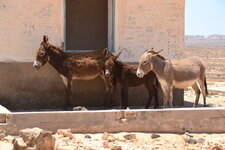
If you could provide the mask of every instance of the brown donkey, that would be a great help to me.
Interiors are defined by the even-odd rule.
[[[72,94],[72,81],[73,79],[82,80],[88,80],[93,79],[100,75],[105,83],[107,96],[106,98],[109,99],[113,96],[110,95],[110,83],[107,78],[105,78],[103,70],[104,68],[105,59],[109,57],[105,56],[108,54],[107,49],[96,50],[91,52],[83,53],[67,53],[63,52],[60,48],[53,45],[48,41],[48,37],[44,34],[42,44],[41,42],[40,47],[37,52],[36,58],[33,65],[34,68],[38,69],[42,66],[48,62],[55,68],[62,78],[65,85],[66,99],[67,106],[66,107],[68,110],[68,107],[73,107]]]
[[[138,66],[133,65],[129,65],[120,61],[117,60],[117,59],[121,53],[120,51],[120,53],[107,59],[105,63],[105,76],[112,79],[114,83],[113,84],[114,88],[115,86],[115,80],[119,82],[121,87],[121,95],[122,103],[121,108],[126,109],[128,106],[128,93],[129,87],[135,87],[144,84],[146,89],[148,90],[149,96],[148,101],[145,107],[147,109],[151,103],[152,98],[154,95],[155,99],[155,103],[154,108],[156,108],[159,106],[158,99],[158,93],[155,84],[157,81],[157,79],[155,75],[152,71],[147,74],[142,78],[138,78],[136,75],[136,73]]]
[[[169,60],[160,55],[159,54],[160,51],[155,51],[152,47],[152,49],[142,55],[139,62],[139,66],[137,72],[137,76],[141,78],[150,71],[152,70],[156,75],[161,85],[163,91],[164,99],[164,107],[167,107],[167,103],[169,102],[169,106],[172,107],[173,93],[173,88],[177,88],[184,89],[191,85],[194,90],[196,95],[196,97],[195,102],[193,106],[193,107],[197,107],[199,99],[200,94],[200,90],[197,84],[198,83],[201,89],[202,95],[203,93],[204,106],[206,106],[206,96],[208,93],[206,81],[205,71],[205,67],[203,63],[198,57],[194,57],[185,59],[177,60]]]

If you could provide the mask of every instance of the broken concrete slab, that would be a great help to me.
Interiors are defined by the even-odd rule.
[[[9,123],[7,122],[10,120],[11,116],[11,112],[6,108],[1,105],[0,106],[0,125],[3,124]]]

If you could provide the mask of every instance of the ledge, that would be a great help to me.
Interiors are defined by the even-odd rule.
[[[18,134],[20,129],[28,128],[37,127],[56,132],[57,129],[64,128],[64,129],[69,128],[74,132],[79,133],[87,133],[110,132],[148,132],[171,133],[183,133],[187,131],[194,133],[225,133],[224,123],[225,125],[225,108],[223,107],[221,108],[175,108],[171,109],[143,110],[138,109],[128,110],[118,110],[96,111],[78,111],[74,112],[70,111],[36,112],[20,112],[12,113],[12,117],[8,124],[0,126],[0,128],[4,129],[10,134]]]

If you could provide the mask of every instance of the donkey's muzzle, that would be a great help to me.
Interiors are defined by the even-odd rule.
[[[40,69],[41,65],[41,64],[36,61],[34,61],[33,66],[35,69]]]
[[[110,72],[107,70],[106,69],[105,75],[106,77],[110,77]]]
[[[138,69],[136,73],[136,74],[139,78],[143,78],[144,74],[144,72],[139,69]]]

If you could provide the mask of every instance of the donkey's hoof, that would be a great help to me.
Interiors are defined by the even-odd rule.
[[[204,107],[209,107],[211,105],[207,104],[204,104]]]

